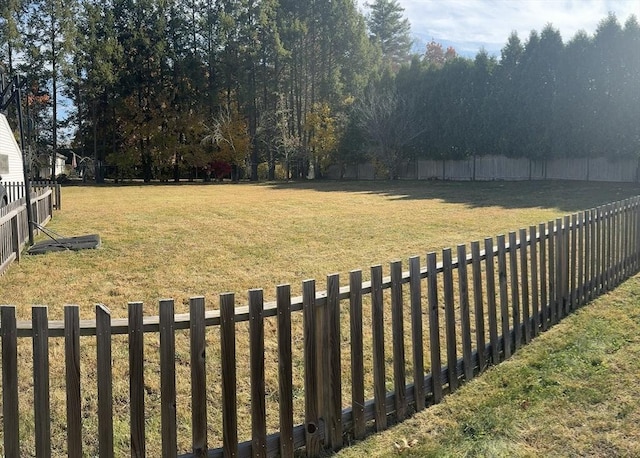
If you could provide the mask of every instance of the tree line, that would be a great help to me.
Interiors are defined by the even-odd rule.
[[[72,0],[6,0],[0,8],[0,61],[10,73],[27,74],[28,141],[39,151],[56,152],[60,147],[59,132],[73,132],[67,142],[79,156],[94,158],[97,180],[104,178],[104,171],[117,178],[170,179],[225,176],[272,179],[321,176],[328,166],[372,159],[393,178],[400,163],[411,158],[458,158],[476,154],[500,154],[529,157],[638,155],[640,143],[640,29],[633,15],[622,26],[613,14],[604,19],[592,37],[581,31],[566,44],[552,25],[531,34],[524,43],[512,33],[498,59],[480,50],[473,59],[462,57],[432,41],[423,53],[411,54],[410,26],[397,0],[374,0],[361,12],[354,0]]]

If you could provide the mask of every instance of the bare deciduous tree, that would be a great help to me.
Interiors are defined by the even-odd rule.
[[[400,164],[407,156],[409,146],[425,129],[419,123],[414,102],[407,100],[394,91],[389,90],[380,92],[370,91],[356,107],[356,113],[358,117],[358,124],[370,144],[372,157],[384,165],[388,169],[390,179],[397,179]]]

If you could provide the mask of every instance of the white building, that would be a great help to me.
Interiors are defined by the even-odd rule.
[[[0,174],[3,182],[24,182],[23,161],[22,155],[5,115],[0,113]]]

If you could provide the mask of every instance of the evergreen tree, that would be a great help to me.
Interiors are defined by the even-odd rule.
[[[20,35],[20,24],[21,0],[4,0],[0,5],[0,61],[6,62],[6,70],[9,74],[13,73],[15,54],[21,49],[22,43]]]
[[[370,10],[367,19],[367,23],[370,33],[371,40],[379,46],[386,62],[397,68],[401,65],[409,62],[412,43],[411,34],[411,27],[408,19],[403,17],[404,10],[397,0],[375,0],[371,3],[366,4]]]
[[[68,1],[58,0],[33,0],[24,7],[29,12],[27,20],[27,37],[29,49],[28,54],[34,57],[38,56],[47,67],[44,73],[47,83],[46,87],[50,90],[51,109],[52,113],[50,126],[51,136],[50,167],[53,173],[56,163],[56,156],[58,149],[58,132],[59,126],[58,111],[60,84],[64,71],[68,69],[68,64],[70,53],[75,52],[73,48],[75,32],[75,25],[74,18],[77,13],[77,3],[72,0]]]

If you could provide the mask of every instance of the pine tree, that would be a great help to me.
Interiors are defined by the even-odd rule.
[[[28,31],[27,38],[30,49],[28,53],[33,56],[39,56],[49,69],[45,71],[47,81],[51,85],[51,106],[52,110],[51,123],[51,170],[53,175],[55,170],[56,158],[58,147],[58,137],[59,121],[58,117],[59,91],[59,85],[67,66],[70,53],[74,52],[73,46],[75,42],[74,37],[76,32],[74,18],[77,11],[77,2],[72,0],[67,1],[59,0],[34,0],[27,5],[28,16],[27,23]]]
[[[404,10],[397,0],[374,0],[373,3],[366,4],[370,10],[367,19],[367,24],[369,29],[371,40],[379,46],[382,52],[383,58],[396,69],[401,65],[409,62],[412,43],[411,34],[411,27],[408,19],[402,17]]]

